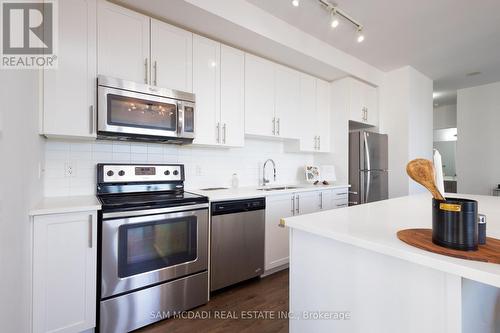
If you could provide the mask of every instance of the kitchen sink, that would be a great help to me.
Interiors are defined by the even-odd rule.
[[[265,191],[269,191],[286,190],[301,188],[298,186],[280,186],[278,187],[274,187],[260,188],[257,190]]]

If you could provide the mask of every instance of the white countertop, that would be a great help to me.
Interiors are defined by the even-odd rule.
[[[206,191],[199,189],[187,189],[186,191],[209,197],[210,202],[229,200],[233,200],[250,198],[261,197],[291,193],[310,191],[316,191],[340,188],[347,188],[351,185],[323,185],[301,184],[288,184],[288,186],[298,186],[294,189],[267,191],[259,190],[257,186],[253,187],[246,187],[232,188],[217,190]],[[267,187],[270,187],[286,186],[273,184]]]
[[[70,196],[68,197],[52,197],[44,198],[34,207],[30,210],[29,215],[32,216],[52,214],[66,213],[86,211],[92,211],[101,209],[101,205],[99,201],[96,196]]]
[[[409,228],[432,228],[431,196],[427,194],[420,194],[340,209],[331,210],[283,219],[285,223],[290,228],[307,232],[376,252],[395,257],[438,270],[457,275],[473,280],[492,285],[500,288],[500,264],[486,263],[449,257],[425,251],[406,244],[398,239],[396,235],[397,231]],[[477,200],[479,204],[479,213],[487,215],[487,233],[489,237],[500,238],[500,197],[469,195],[453,195]]]

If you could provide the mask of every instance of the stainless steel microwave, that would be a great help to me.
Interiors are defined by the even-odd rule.
[[[98,99],[97,130],[97,138],[159,142],[166,142],[183,144],[192,142],[195,135],[196,110],[195,105],[195,94],[167,89],[99,75],[97,81]]]

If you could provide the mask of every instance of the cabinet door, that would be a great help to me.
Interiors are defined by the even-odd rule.
[[[150,67],[149,55],[150,47],[149,39],[150,21],[149,17],[103,0],[100,0],[98,4],[98,74],[144,83],[150,83],[149,73]]]
[[[350,78],[346,78],[349,82],[350,90],[350,97],[349,101],[350,115],[349,120],[351,120],[362,123],[365,122],[364,117],[364,110],[363,112],[365,98],[364,83],[357,80]]]
[[[266,60],[249,54],[245,54],[245,133],[253,135],[273,136],[275,132],[274,119],[275,101],[274,90],[275,82],[274,64]]]
[[[42,134],[49,136],[68,136],[84,138],[96,138],[95,123],[96,60],[96,0],[68,0],[58,3],[59,36],[58,63],[58,69],[43,70],[43,99]]]
[[[221,139],[220,116],[220,43],[198,35],[193,35],[193,91],[196,95],[196,104],[195,137],[194,143],[199,144],[215,144],[222,143]]]
[[[97,222],[97,212],[87,212],[83,213],[75,213],[39,216],[33,218],[33,332],[78,332],[95,327],[96,301]]]
[[[300,134],[300,151],[316,151],[318,144],[317,135],[316,108],[316,79],[313,77],[305,74],[301,74],[300,79],[300,95],[299,93],[300,100],[299,105],[300,113],[302,114]]]
[[[316,82],[316,125],[318,136],[318,151],[323,152],[330,152],[330,86],[328,82],[317,79]]]
[[[224,145],[244,147],[244,105],[245,101],[244,96],[244,52],[221,44],[220,74],[221,94],[221,123],[222,129],[221,136],[221,140]]]
[[[266,198],[266,213],[265,248],[265,271],[287,264],[289,260],[289,232],[288,228],[279,227],[280,219],[292,216],[294,213],[294,194],[287,194],[285,195],[271,195]]]
[[[310,191],[306,192],[296,193],[296,214],[308,214],[316,212],[320,210],[321,208],[320,195],[320,191]]]
[[[327,210],[332,209],[334,208],[333,203],[333,191],[331,190],[324,190],[320,192],[320,204],[321,210]]]
[[[374,126],[378,126],[379,119],[378,104],[378,89],[374,87],[367,85],[365,92],[364,103],[367,111],[367,123]]]
[[[192,92],[192,53],[193,33],[173,26],[155,19],[151,19],[151,48],[152,84],[162,87],[189,92]]]
[[[276,65],[276,88],[275,86],[276,96],[275,98],[276,102],[275,114],[276,118],[276,135],[285,138],[299,138],[302,127],[301,111],[299,106],[300,102],[300,73],[289,68],[280,65]]]

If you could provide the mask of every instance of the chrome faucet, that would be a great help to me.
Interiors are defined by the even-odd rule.
[[[270,180],[266,178],[266,166],[268,162],[271,162],[273,166],[273,177],[275,182],[276,180],[276,166],[275,162],[271,159],[268,159],[264,162],[263,167],[263,173],[262,186],[265,186],[268,182],[269,184]]]

